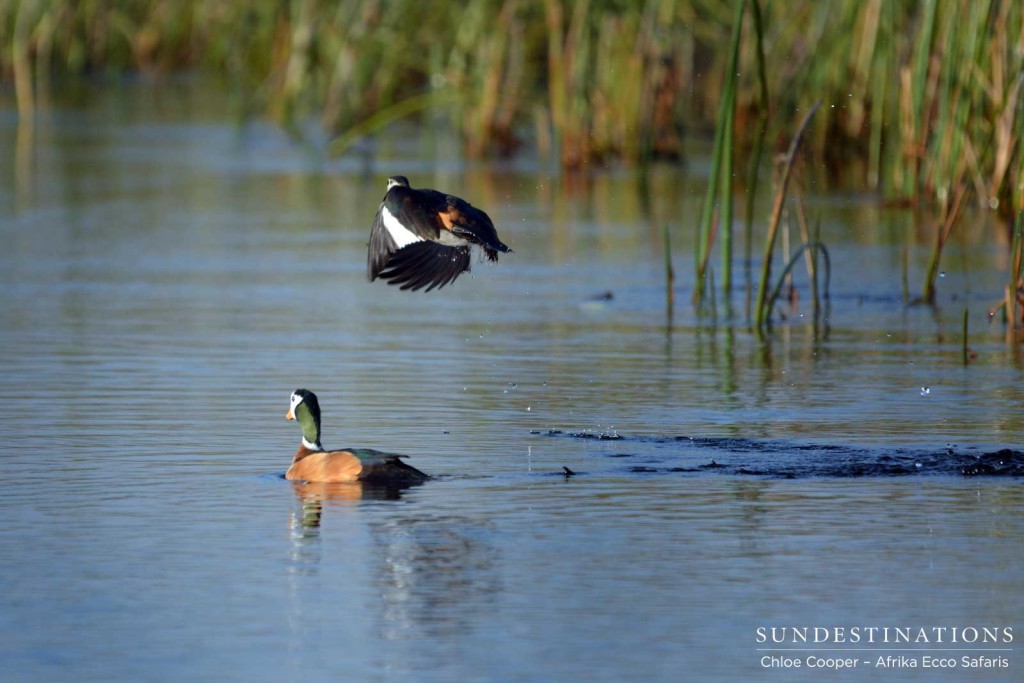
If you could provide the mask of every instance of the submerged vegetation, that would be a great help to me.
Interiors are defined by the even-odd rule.
[[[421,116],[427,109],[450,117],[468,156],[507,155],[529,146],[567,170],[615,161],[643,166],[656,159],[681,159],[688,130],[716,131],[711,181],[697,230],[695,299],[701,301],[715,274],[709,265],[713,240],[720,239],[721,281],[727,300],[732,288],[734,184],[745,178],[745,261],[749,270],[753,198],[765,146],[784,146],[813,101],[823,105],[802,136],[802,154],[815,161],[815,177],[868,187],[888,201],[932,208],[935,240],[921,299],[932,302],[943,247],[970,206],[995,210],[1008,219],[1024,209],[1024,3],[1001,0],[846,0],[767,3],[762,0],[477,0],[443,4],[392,0],[255,0],[243,4],[213,0],[131,0],[121,3],[27,0],[0,7],[0,72],[23,117],[31,117],[39,92],[64,75],[202,70],[221,74],[236,94],[240,115],[268,115],[296,132],[299,122],[315,116],[334,138],[335,153],[400,118]],[[805,236],[803,250],[810,275],[823,246]],[[1007,289],[1004,320],[1017,323],[1017,294]],[[762,317],[770,300],[764,273],[755,314]],[[1011,282],[1020,282],[1020,246],[1015,249]]]

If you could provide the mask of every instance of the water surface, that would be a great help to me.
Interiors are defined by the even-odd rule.
[[[704,190],[700,166],[655,169],[646,209],[629,170],[600,171],[581,184],[553,177],[537,162],[466,165],[429,135],[378,141],[374,157],[326,161],[265,124],[232,125],[229,103],[191,81],[89,89],[39,115],[27,146],[9,109],[0,115],[0,137],[12,163],[0,165],[0,388],[6,398],[0,466],[0,666],[9,681],[258,680],[822,680],[820,672],[763,670],[754,633],[762,626],[1020,626],[1024,489],[1018,476],[963,476],[963,470],[1001,448],[1015,449],[997,467],[1017,471],[1023,421],[1021,356],[985,315],[1005,281],[1005,250],[990,226],[949,246],[937,309],[903,304],[901,274],[904,249],[916,284],[928,262],[928,235],[915,233],[908,216],[857,197],[832,194],[813,198],[834,263],[828,324],[811,325],[808,299],[762,343],[745,329],[741,292],[732,317],[699,317],[690,306],[692,224]],[[365,282],[365,241],[388,174],[459,193],[491,214],[513,253],[430,295]],[[299,386],[319,393],[327,447],[366,446],[406,453],[435,480],[402,492],[294,484],[281,479],[300,436],[283,418],[290,392]],[[678,289],[675,316],[665,318],[661,224],[673,230]],[[970,309],[973,363],[960,363],[960,315]],[[1021,661],[1011,651],[1010,668],[972,673],[980,680],[1019,680]],[[935,671],[887,671],[886,680],[937,680]],[[827,678],[867,681],[881,673],[858,669]]]

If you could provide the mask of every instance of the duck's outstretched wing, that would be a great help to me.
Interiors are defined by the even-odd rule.
[[[410,244],[394,252],[383,268],[376,272],[376,276],[393,285],[400,285],[401,290],[418,290],[426,287],[426,291],[445,286],[470,269],[471,263],[469,246],[448,246],[429,241],[423,241]]]

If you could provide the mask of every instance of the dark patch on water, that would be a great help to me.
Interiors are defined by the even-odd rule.
[[[679,447],[677,451],[666,456],[673,461],[695,457],[691,450],[700,451],[701,462],[686,467],[674,462],[661,466],[656,463],[631,466],[627,470],[632,473],[700,473],[713,471],[724,474],[787,478],[810,477],[894,477],[925,474],[937,475],[986,476],[1024,476],[1024,452],[1006,448],[991,452],[979,452],[948,445],[935,449],[864,447],[737,438],[689,437],[624,436],[616,432],[609,436],[590,431],[568,432],[550,430],[546,432],[532,432],[543,436],[582,439],[610,439],[641,444],[671,444]],[[720,462],[716,459],[704,460],[709,449],[728,454]],[[603,456],[616,459],[634,457],[641,454],[620,451]]]
[[[612,440],[618,440],[622,438],[615,430],[598,432],[591,430],[584,430],[576,432],[569,432],[567,433],[560,430],[551,429],[546,432],[542,432],[538,430],[531,431],[531,434],[542,434],[548,436],[566,436],[579,439]]]
[[[724,465],[722,465],[713,460],[709,463],[704,465],[698,466],[702,469],[714,469],[727,467]]]
[[[962,474],[966,476],[992,475],[1003,476],[1024,476],[1024,453],[1006,448],[995,452],[983,454],[977,458],[976,462],[966,466],[962,470]]]

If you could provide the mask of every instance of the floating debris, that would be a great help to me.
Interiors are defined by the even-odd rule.
[[[715,460],[711,460],[710,463],[705,464],[700,466],[701,469],[714,469],[723,468],[727,465],[718,464]]]
[[[580,308],[585,311],[592,311],[596,312],[604,310],[609,302],[613,301],[614,297],[613,292],[606,291],[590,297],[580,303]]]

